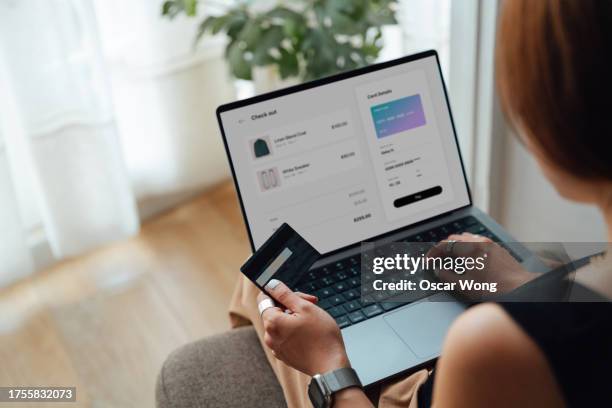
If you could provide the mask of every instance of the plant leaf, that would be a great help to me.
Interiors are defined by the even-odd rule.
[[[191,17],[195,16],[197,13],[197,0],[183,0],[184,9],[186,14]]]
[[[182,10],[179,4],[175,3],[177,2],[173,0],[167,0],[163,2],[161,12],[162,16],[169,17],[167,18],[173,19]]]
[[[236,10],[232,12],[227,24],[227,35],[232,39],[237,39],[240,33],[243,29],[248,20],[247,14],[241,10]]]
[[[359,34],[363,32],[362,25],[354,21],[348,16],[342,13],[338,12],[334,12],[330,14],[331,22],[332,23],[331,28],[334,32],[338,34],[349,35],[354,35]]]
[[[299,74],[299,63],[297,55],[295,52],[290,52],[283,48],[279,49],[281,55],[278,61],[279,73],[282,79],[285,79]]]
[[[173,1],[169,0],[167,0],[163,2],[161,9],[161,14],[164,16],[170,15],[169,14],[172,9],[173,5]]]
[[[251,80],[252,78],[252,67],[250,62],[245,59],[244,52],[239,45],[239,43],[235,42],[228,47],[227,54],[227,58],[230,68],[232,75],[238,79]]]
[[[224,16],[220,16],[216,17],[213,23],[211,23],[211,34],[214,35],[218,34],[226,25],[229,21],[231,16],[229,15],[222,15]]]
[[[266,16],[270,18],[276,18],[282,21],[288,20],[292,20],[298,22],[306,22],[303,15],[295,11],[282,6],[277,6],[271,10],[266,13]]]
[[[325,26],[325,21],[327,14],[326,8],[325,5],[319,2],[316,2],[313,7],[314,13],[318,24],[320,28],[326,27]]]
[[[206,33],[206,31],[211,30],[213,26],[213,25],[217,24],[216,22],[218,18],[219,17],[211,16],[205,19],[198,27],[198,28],[195,39],[194,40],[194,44],[197,44],[200,40]]]
[[[247,49],[251,49],[256,46],[256,45],[262,36],[262,32],[260,27],[260,23],[258,19],[249,19],[244,25],[238,36],[238,40],[244,41]]]
[[[285,37],[283,28],[276,26],[271,26],[263,32],[257,46],[253,48],[253,63],[258,66],[265,66],[275,61],[270,54],[271,49],[276,49],[280,51],[282,42]]]

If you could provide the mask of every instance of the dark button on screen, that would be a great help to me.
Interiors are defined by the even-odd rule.
[[[442,186],[437,186],[415,193],[398,198],[393,202],[394,206],[398,208],[435,196],[441,194],[442,190]]]

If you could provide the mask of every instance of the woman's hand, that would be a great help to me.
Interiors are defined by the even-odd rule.
[[[484,283],[496,283],[497,294],[507,293],[535,278],[537,275],[526,270],[507,250],[486,237],[469,233],[451,235],[430,250],[428,254],[429,257],[469,257],[473,258],[482,257],[486,259],[483,269],[473,269],[462,274],[458,274],[451,270],[442,270],[436,271],[441,281],[456,282],[462,279],[472,279],[477,282]],[[491,295],[489,293],[477,291],[462,291],[462,294],[474,300]]]
[[[275,356],[290,366],[308,375],[321,374],[343,367],[349,367],[349,363],[340,330],[335,321],[328,313],[314,304],[315,296],[292,292],[283,282],[273,279],[266,286],[266,291],[279,303],[286,307],[288,311],[284,311],[277,307],[271,307],[264,310],[262,316],[265,333],[264,342],[272,351]],[[258,303],[268,297],[262,293],[258,297]]]

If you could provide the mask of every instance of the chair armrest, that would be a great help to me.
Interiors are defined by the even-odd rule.
[[[156,394],[156,403],[158,408],[209,407],[244,407],[248,406],[287,407],[280,385],[266,358],[253,328],[248,326],[233,330],[188,344],[171,353],[163,365],[157,381]]]

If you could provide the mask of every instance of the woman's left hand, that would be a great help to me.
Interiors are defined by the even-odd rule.
[[[428,253],[427,257],[469,257],[475,259],[483,256],[486,260],[482,268],[474,268],[462,274],[458,274],[451,270],[436,270],[439,279],[446,282],[456,282],[467,279],[482,283],[496,283],[497,295],[509,292],[539,276],[528,271],[504,248],[486,237],[468,233],[461,234],[453,234],[433,247]],[[472,291],[466,290],[457,292],[478,301],[483,296],[491,295],[486,291]],[[449,243],[457,244],[452,246],[449,252]]]
[[[273,278],[266,286],[266,291],[279,303],[286,307],[287,312],[278,307],[270,307],[264,310],[262,314],[264,330],[264,344],[271,349],[276,358],[280,359],[288,365],[308,375],[321,374],[343,367],[350,366],[339,327],[330,315],[307,298],[308,296],[291,291],[285,284]],[[267,298],[266,294],[260,293],[257,299],[258,303]]]

